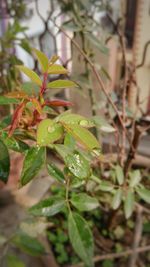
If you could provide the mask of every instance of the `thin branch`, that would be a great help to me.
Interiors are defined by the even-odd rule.
[[[119,120],[121,126],[126,135],[127,138],[129,142],[130,146],[132,146],[131,140],[126,128],[122,119],[116,106],[112,100],[108,92],[102,79],[93,63],[83,50],[82,50],[78,44],[74,39],[69,36],[63,28],[58,26],[54,20],[53,22],[58,29],[65,34],[67,38],[71,41],[78,50],[82,56],[86,59],[90,66],[93,72],[96,77],[99,84],[101,88],[109,103],[113,108],[116,113],[117,116]]]
[[[147,251],[150,251],[150,245],[146,245],[148,246],[139,247],[135,249],[135,252],[133,249],[129,249],[125,251],[118,253],[111,253],[103,255],[97,256],[96,255],[93,259],[93,262],[96,262],[94,263],[108,259],[114,259],[128,256],[136,252],[137,253],[143,253]],[[72,267],[83,267],[84,265],[84,263],[80,263],[75,265],[69,266]]]

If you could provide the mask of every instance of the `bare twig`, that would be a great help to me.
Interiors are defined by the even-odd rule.
[[[146,245],[148,246],[139,247],[135,249],[135,252],[133,249],[129,249],[125,251],[118,253],[111,253],[103,255],[97,256],[94,257],[93,260],[95,263],[101,261],[108,259],[112,259],[124,257],[131,255],[131,254],[136,252],[137,253],[143,253],[147,251],[150,251],[150,245]],[[84,265],[84,263],[80,263],[75,265],[69,266],[72,267],[83,267]]]
[[[137,210],[136,220],[135,229],[134,235],[133,246],[132,245],[133,249],[133,252],[129,260],[129,262],[128,267],[135,267],[136,262],[137,260],[138,254],[136,250],[139,245],[141,239],[142,233],[143,220],[142,219],[142,211],[143,211],[142,207],[138,206],[136,210]]]

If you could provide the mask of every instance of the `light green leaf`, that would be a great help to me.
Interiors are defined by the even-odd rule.
[[[149,190],[145,188],[137,188],[136,191],[139,196],[146,202],[149,204],[150,204],[150,190]]]
[[[73,194],[73,197],[72,195],[71,201],[72,205],[80,211],[89,211],[97,208],[98,206],[99,208],[99,203],[97,199],[88,195],[85,193],[79,193],[77,194]]]
[[[100,183],[101,184],[96,187],[96,191],[99,190],[106,192],[111,192],[113,190],[114,186],[108,182],[106,181],[104,181]]]
[[[35,83],[40,86],[42,85],[42,82],[40,78],[35,72],[28,68],[22,65],[17,65],[16,67],[21,71],[27,76]]]
[[[62,125],[61,125],[50,119],[45,119],[40,122],[37,129],[37,144],[41,146],[45,146],[50,144],[53,143],[61,138],[63,134],[63,129]]]
[[[98,141],[92,133],[86,129],[78,125],[74,125],[63,123],[63,125],[67,132],[69,133],[86,148],[90,150],[93,150],[97,148],[100,148],[100,145]]]
[[[124,181],[124,175],[123,170],[121,166],[118,165],[115,167],[116,177],[119,185],[122,185]]]
[[[23,167],[21,175],[21,181],[20,181],[22,186],[26,185],[26,184],[34,178],[38,173],[42,167],[45,161],[46,152],[44,147],[31,147],[27,152],[24,160]]]
[[[139,170],[135,170],[136,171],[132,171],[130,174],[130,180],[129,185],[130,187],[134,187],[138,185],[141,180],[141,174]]]
[[[62,66],[58,64],[54,64],[50,66],[49,66],[48,70],[48,74],[67,74],[68,72],[68,70]]]
[[[71,124],[80,125],[80,126],[88,128],[89,127],[93,127],[94,125],[94,123],[89,119],[82,116],[78,114],[66,113],[64,113],[62,114],[56,118],[56,122],[57,120],[59,121],[67,124]]]
[[[5,183],[7,183],[9,175],[10,167],[10,160],[8,150],[6,146],[2,141],[1,139],[0,141],[0,180],[4,182]]]
[[[107,133],[111,133],[116,131],[114,127],[113,127],[109,124],[107,122],[105,118],[101,116],[93,116],[92,119],[93,122],[98,128],[100,130],[103,132]]]
[[[93,237],[87,222],[78,214],[76,213],[72,213],[70,212],[68,219],[68,223],[69,237],[72,245],[74,249],[77,254],[83,261],[86,265],[88,267],[93,267],[93,258],[94,248]]]
[[[128,219],[132,214],[134,207],[134,194],[130,189],[127,193],[126,198],[125,196],[124,206],[124,210],[126,219]]]
[[[72,154],[67,155],[65,158],[65,162],[70,172],[74,175],[80,179],[83,179],[88,177],[90,172],[90,167],[89,163],[83,156],[83,155],[76,151]]]
[[[47,167],[49,175],[50,175],[56,179],[58,181],[62,183],[65,183],[65,178],[63,173],[57,166],[52,163],[51,164],[47,164]]]
[[[122,200],[122,194],[123,196],[122,189],[118,189],[114,195],[112,201],[112,207],[113,209],[117,209],[120,205]]]
[[[103,44],[102,43],[100,39],[99,39],[94,35],[90,33],[88,33],[84,36],[90,41],[90,43],[100,50],[102,53],[107,54],[108,54],[108,48]]]
[[[4,96],[0,96],[0,105],[5,105],[14,104],[18,104],[19,102],[17,99],[13,98],[9,98]]]
[[[18,233],[11,239],[11,243],[12,243],[22,251],[30,255],[35,256],[39,256],[45,254],[45,249],[41,243],[35,238],[33,238],[28,235],[24,233]]]
[[[46,55],[42,52],[35,48],[33,48],[33,50],[36,55],[41,66],[42,70],[43,73],[47,72],[48,68],[49,61]]]
[[[69,147],[65,145],[61,144],[55,144],[54,147],[57,152],[62,158],[64,161],[66,157],[66,156],[71,153],[73,152],[72,148]]]
[[[68,80],[57,80],[55,81],[49,82],[47,86],[47,88],[51,88],[53,89],[57,88],[55,89],[60,88],[67,88],[65,87],[69,88],[73,87],[77,87],[77,84],[72,81]]]
[[[71,149],[75,149],[75,145],[76,143],[74,138],[68,133],[66,133],[64,140],[64,145],[70,147]]]
[[[20,259],[13,255],[7,255],[6,262],[7,260],[7,267],[25,267],[26,266]]]
[[[47,217],[52,216],[58,213],[64,208],[65,204],[65,200],[61,198],[52,196],[47,199],[43,200],[37,204],[31,207],[29,210],[30,213],[35,216],[42,216]]]

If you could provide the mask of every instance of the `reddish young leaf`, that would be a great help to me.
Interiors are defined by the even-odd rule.
[[[18,124],[20,121],[24,108],[26,104],[26,102],[22,102],[16,109],[13,116],[11,126],[9,132],[9,138],[13,133],[16,128],[17,128]]]
[[[60,106],[64,107],[73,106],[73,103],[69,102],[70,101],[66,101],[59,99],[55,99],[57,100],[45,101],[45,104],[48,106]]]

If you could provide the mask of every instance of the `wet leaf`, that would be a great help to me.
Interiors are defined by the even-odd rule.
[[[90,167],[89,163],[79,152],[75,152],[75,153],[67,155],[65,158],[65,162],[70,172],[74,175],[80,179],[83,179],[88,177],[90,172]]]
[[[94,123],[89,119],[77,114],[68,113],[64,113],[62,114],[55,119],[61,122],[63,122],[67,124],[74,124],[79,125],[83,127],[93,127],[94,125]]]
[[[88,267],[93,267],[93,261],[92,261],[94,249],[93,237],[89,227],[87,223],[79,214],[70,212],[68,219],[68,223],[69,237],[72,245],[74,249],[77,254],[83,261],[86,265]]]
[[[31,207],[29,210],[30,213],[35,216],[42,216],[47,217],[52,216],[58,213],[64,208],[65,204],[65,200],[61,198],[52,196],[53,197],[51,197],[47,199],[43,200],[37,204]]]
[[[0,180],[4,182],[5,183],[7,183],[9,175],[10,167],[10,160],[8,150],[6,146],[2,141],[1,139],[0,141]]]
[[[21,71],[27,76],[35,83],[40,86],[42,85],[42,82],[39,76],[33,71],[26,67],[22,65],[17,65],[16,67]]]
[[[45,146],[50,144],[53,143],[61,138],[63,134],[63,127],[58,123],[50,119],[46,119],[42,121],[41,121],[38,126],[37,133],[37,143],[41,146]]]
[[[86,148],[90,150],[93,150],[97,148],[99,149],[100,147],[100,145],[98,141],[92,133],[86,129],[78,125],[74,125],[63,123],[63,125],[67,132],[69,133],[78,141]]]
[[[49,175],[53,177],[58,181],[62,183],[66,182],[65,181],[65,178],[63,173],[57,166],[52,163],[51,164],[47,164],[47,167]]]
[[[7,133],[3,133],[1,137],[3,141],[7,147],[7,148],[17,152],[22,152],[20,153],[27,151],[25,150],[29,149],[29,146],[27,144],[20,140],[17,140],[13,137],[8,137],[8,134]]]
[[[27,152],[24,160],[23,167],[21,175],[21,181],[20,181],[22,186],[26,185],[26,184],[34,178],[38,173],[42,167],[45,162],[45,154],[46,152],[44,147],[31,147]]]
[[[71,201],[72,205],[80,211],[89,211],[97,208],[98,206],[99,208],[99,203],[97,199],[88,195],[85,193],[79,193],[77,194],[73,194],[73,197],[72,195]]]

